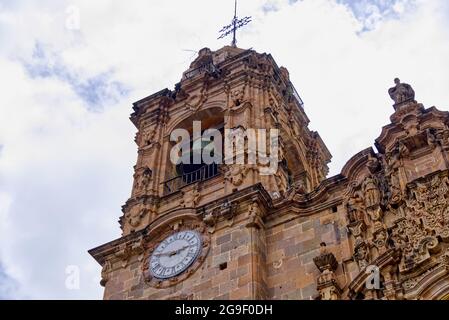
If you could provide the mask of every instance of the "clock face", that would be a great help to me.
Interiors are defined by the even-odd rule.
[[[185,230],[187,231],[181,231],[171,235],[163,240],[156,248],[152,254],[149,262],[150,272],[155,278],[165,279],[173,277],[181,273],[189,267],[196,259],[200,253],[202,246],[200,235],[195,231]]]

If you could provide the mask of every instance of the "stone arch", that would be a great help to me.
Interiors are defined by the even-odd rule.
[[[178,142],[169,140],[172,132],[177,129],[183,129],[188,130],[189,138],[193,140],[193,121],[201,121],[201,130],[203,134],[206,129],[217,129],[221,131],[224,127],[225,123],[225,119],[224,102],[220,101],[215,101],[206,104],[199,109],[193,112],[190,110],[182,111],[179,116],[173,118],[165,129],[164,146],[164,159],[166,164],[162,173],[162,188],[161,193],[166,194],[178,190],[183,183],[190,183],[195,180],[200,179],[205,179],[217,175],[218,171],[218,164],[213,164],[205,168],[205,164],[201,161],[201,163],[179,164],[173,164],[170,158],[170,153],[172,149]],[[198,172],[204,172],[198,175]]]
[[[194,111],[187,109],[178,116],[174,117],[168,124],[165,131],[165,135],[169,136],[172,131],[177,128],[183,128],[187,129],[191,126],[191,122],[195,120],[199,120],[203,121],[208,119],[210,121],[218,117],[224,119],[225,107],[226,105],[224,101],[215,101],[213,102],[207,103],[198,110]],[[190,121],[190,126],[187,125]]]
[[[409,300],[415,299],[422,300],[436,300],[449,299],[449,269],[445,266],[439,266],[427,274],[421,279],[417,282],[413,289],[405,293],[404,297]]]
[[[284,156],[286,160],[288,169],[295,180],[304,183],[304,187],[307,192],[311,192],[310,178],[308,174],[307,160],[303,148],[295,146],[295,144],[291,143],[285,143],[285,149]]]

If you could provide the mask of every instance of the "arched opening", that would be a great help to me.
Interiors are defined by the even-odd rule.
[[[188,150],[188,155],[183,157],[179,163],[173,164],[168,158],[170,165],[167,166],[166,177],[164,184],[164,193],[166,194],[174,192],[186,185],[197,182],[207,180],[216,176],[219,174],[219,166],[222,162],[224,129],[224,117],[221,108],[209,108],[196,113],[178,123],[172,131],[178,129],[183,129],[188,132],[189,140],[182,143],[182,150]],[[180,142],[170,141],[170,149]],[[215,139],[221,139],[217,144]]]

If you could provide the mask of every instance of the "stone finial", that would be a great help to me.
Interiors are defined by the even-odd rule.
[[[327,250],[325,242],[321,242],[320,247],[320,255],[314,258],[313,260],[315,264],[321,273],[317,278],[317,291],[319,292],[321,300],[336,300],[340,299],[342,291],[336,279],[334,272],[338,268],[338,263],[334,255]]]
[[[395,77],[394,82],[395,82],[395,86],[389,89],[388,92],[391,98],[395,103],[395,105],[396,105],[411,101],[414,101],[415,97],[415,93],[411,86],[410,85],[405,83],[401,83],[400,79]]]
[[[334,271],[338,268],[338,263],[333,253],[328,252],[328,251],[326,247],[326,243],[322,242],[320,245],[320,255],[314,258],[313,260],[317,268],[322,272],[326,271],[324,270]]]

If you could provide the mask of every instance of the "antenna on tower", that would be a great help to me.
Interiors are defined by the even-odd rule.
[[[225,26],[219,31],[220,35],[217,39],[219,39],[223,38],[232,33],[233,35],[233,39],[232,41],[231,46],[236,47],[237,42],[236,37],[236,30],[251,22],[251,16],[247,16],[241,19],[238,19],[237,14],[237,0],[235,0],[234,16],[232,21],[230,25]]]

